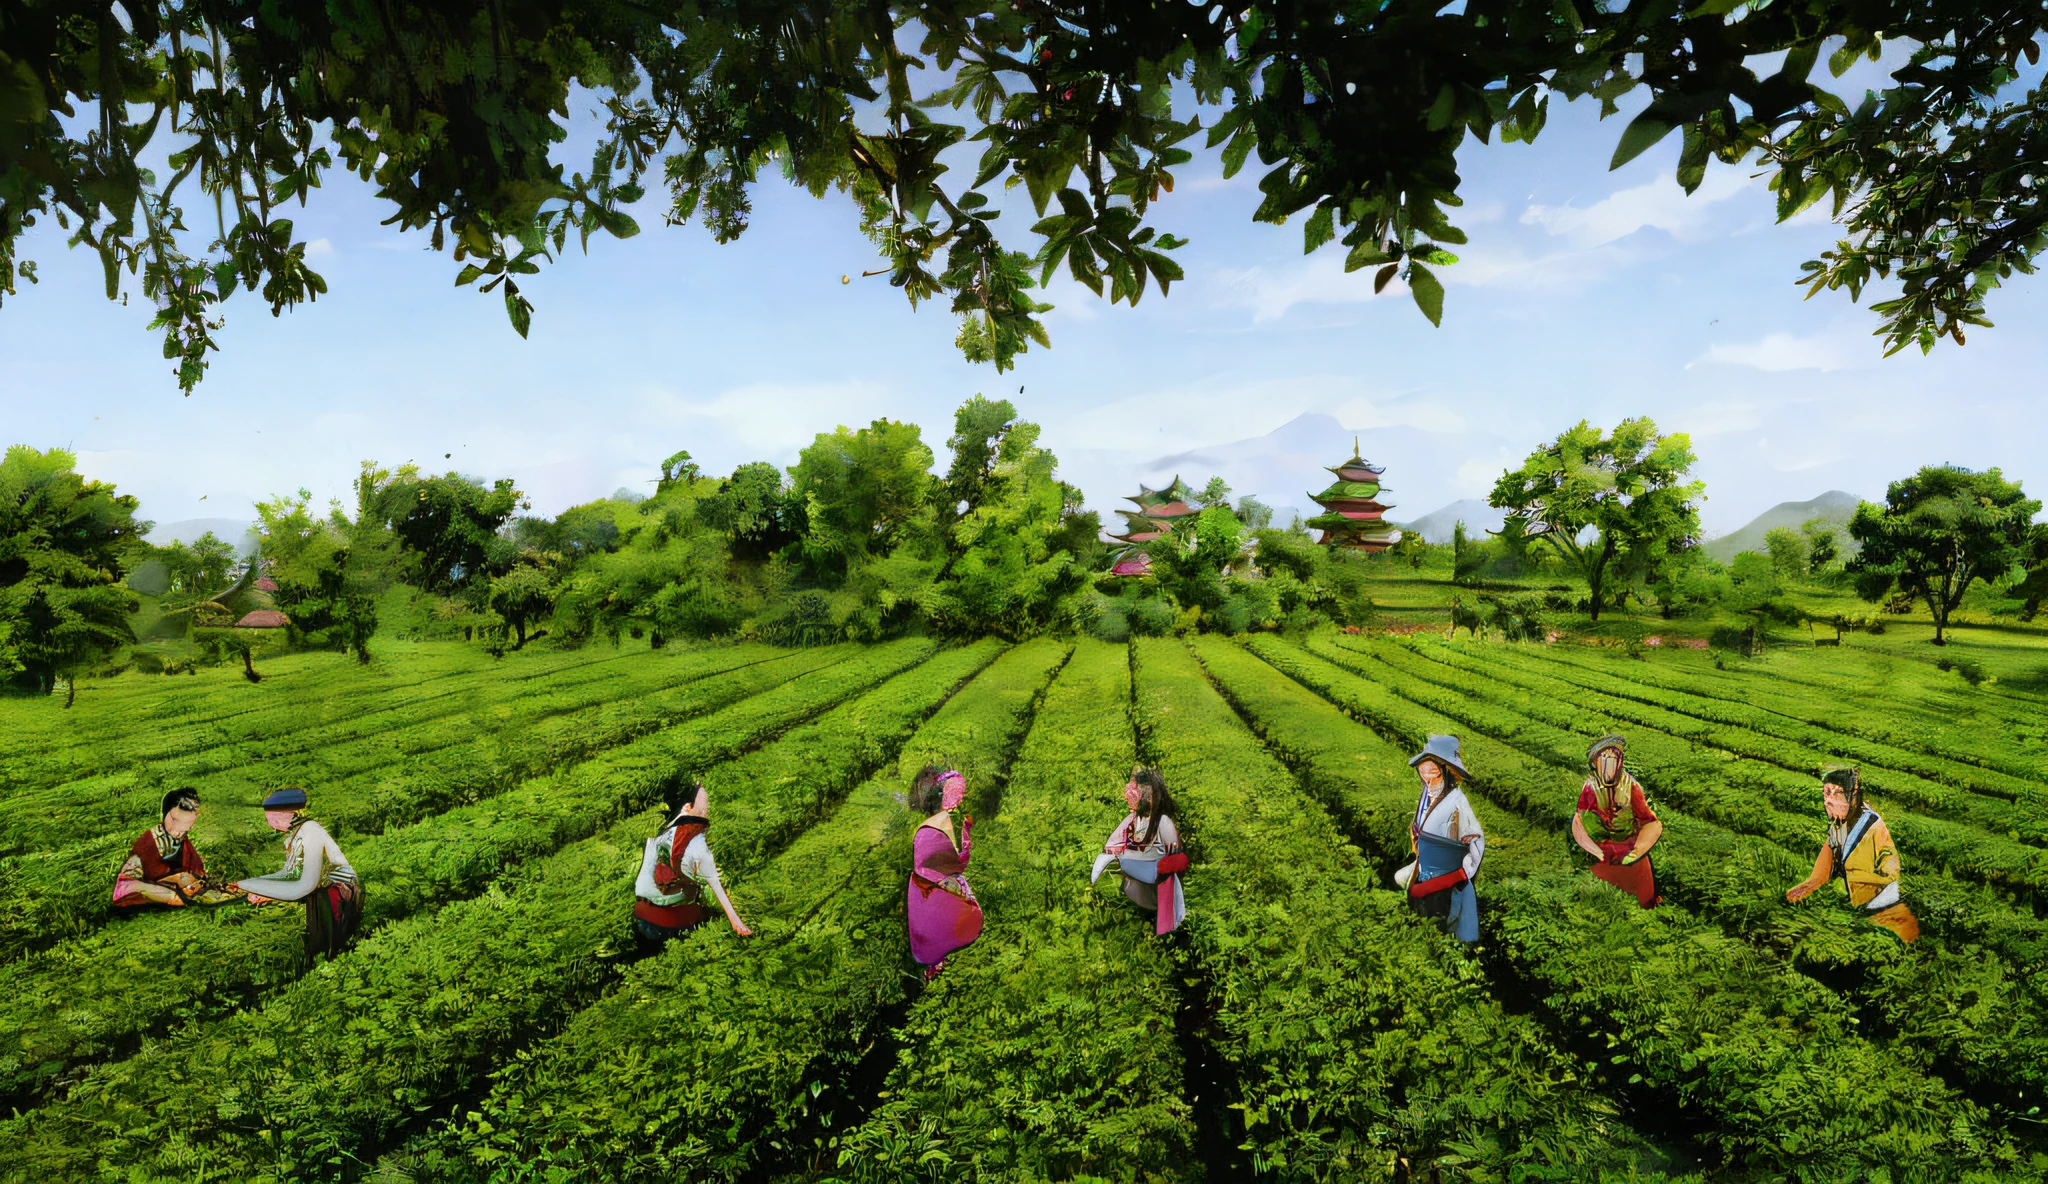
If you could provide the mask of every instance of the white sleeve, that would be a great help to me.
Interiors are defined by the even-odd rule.
[[[732,909],[715,864],[715,860],[702,833],[693,837],[685,849],[686,862],[693,874],[702,879],[709,888],[723,911],[731,915]]]
[[[315,823],[307,822],[294,838],[294,846],[302,853],[300,869],[296,877],[288,878],[281,874],[247,879],[237,882],[245,891],[280,901],[297,901],[305,898],[318,888],[325,865],[325,832]]]
[[[1112,832],[1105,844],[1104,851],[1113,855],[1121,853],[1129,843],[1129,831],[1136,815],[1129,815],[1119,822]]]
[[[1180,838],[1175,824],[1171,816],[1162,816],[1159,821],[1158,831],[1156,838],[1162,846],[1162,850],[1169,851],[1180,849]]]
[[[1460,818],[1460,828],[1467,846],[1467,852],[1462,864],[1468,879],[1475,878],[1483,858],[1485,839],[1483,830],[1467,799],[1461,791],[1457,807]]]
[[[635,890],[636,896],[651,900],[662,895],[654,879],[654,870],[658,862],[658,848],[660,841],[660,835],[647,840],[644,849],[643,858],[636,881]]]

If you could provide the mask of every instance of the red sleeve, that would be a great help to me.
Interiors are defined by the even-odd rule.
[[[1579,811],[1596,809],[1596,802],[1593,787],[1589,784],[1582,784],[1575,808]]]
[[[1645,824],[1656,820],[1656,816],[1648,803],[1643,788],[1637,783],[1633,786],[1631,806],[1633,814],[1638,824]]]

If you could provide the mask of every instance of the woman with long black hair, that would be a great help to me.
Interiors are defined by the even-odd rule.
[[[1185,917],[1185,904],[1180,875],[1190,866],[1171,812],[1174,806],[1162,776],[1155,767],[1135,767],[1123,790],[1129,812],[1111,833],[1093,867],[1092,884],[1112,862],[1119,865],[1127,898],[1154,917],[1156,935],[1172,933]]]

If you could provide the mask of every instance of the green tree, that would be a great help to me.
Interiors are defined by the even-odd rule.
[[[516,635],[515,650],[522,649],[529,639],[528,627],[552,613],[559,585],[559,556],[549,553],[523,552],[514,560],[509,571],[491,579],[488,605]]]
[[[44,452],[17,444],[0,457],[0,632],[0,649],[16,683],[49,694],[61,675],[68,681],[67,708],[75,699],[75,676],[134,640],[127,616],[139,606],[122,582],[126,563],[149,552],[141,540],[150,524],[136,521],[137,498],[117,493],[111,484],[86,480],[76,473],[74,454],[57,448]]]
[[[1057,480],[1057,457],[1037,444],[1040,430],[1036,424],[1009,421],[1002,429],[998,448],[976,488],[976,503],[949,531],[955,554],[941,576],[919,602],[939,630],[957,634],[991,633],[1015,640],[1041,633],[1052,626],[1060,600],[1080,588],[1086,572],[1064,545],[1070,519],[1080,514],[1080,491]],[[949,481],[943,496],[951,498],[955,490]]]
[[[1204,510],[1216,507],[1228,508],[1232,488],[1221,476],[1211,476],[1200,491],[1191,499],[1196,507]]]
[[[1807,573],[1811,556],[1811,546],[1806,535],[1787,527],[1777,527],[1766,532],[1766,550],[1774,569],[1782,580],[1795,578]]]
[[[1458,155],[1469,139],[1534,142],[1554,96],[1597,99],[1608,115],[1639,89],[1647,101],[1617,137],[1616,167],[1678,131],[1677,181],[1695,189],[1712,161],[1769,174],[1781,220],[1826,200],[1847,237],[1805,268],[1808,287],[1849,291],[1897,275],[1901,294],[1873,305],[1893,350],[1985,323],[1984,297],[2041,249],[2042,85],[2023,74],[2048,15],[2028,5],[1667,5],[1397,0],[1363,9],[1340,0],[1247,0],[1239,7],[1017,4],[1005,0],[565,7],[542,0],[325,6],[129,3],[117,18],[86,0],[13,5],[0,36],[0,296],[37,272],[17,251],[29,226],[52,216],[99,255],[112,299],[134,275],[187,391],[203,376],[224,300],[245,288],[278,312],[325,293],[289,213],[335,164],[373,181],[391,224],[427,229],[461,268],[455,279],[501,298],[515,331],[526,334],[534,309],[519,285],[576,239],[638,233],[627,211],[654,175],[667,181],[666,219],[700,218],[720,242],[744,233],[764,166],[821,196],[843,191],[907,299],[950,301],[966,356],[1003,367],[1046,335],[1032,291],[1061,269],[1100,296],[1131,303],[1180,279],[1176,237],[1149,223],[1203,129],[1228,176],[1258,155],[1261,223],[1300,217],[1307,249],[1340,242],[1347,271],[1370,269],[1378,287],[1400,276],[1427,319],[1441,320],[1445,291],[1437,270],[1457,262]],[[1858,106],[1829,91],[1819,55],[1835,77],[1888,44],[1910,47],[1911,60]],[[605,114],[588,167],[570,172],[550,154],[569,135],[561,114],[581,86]],[[1037,218],[1019,238],[999,239],[991,197],[1020,186]],[[941,155],[971,142],[981,155],[974,170],[954,174]]]
[[[500,479],[487,489],[480,481],[453,473],[438,477],[421,477],[415,465],[387,471],[367,462],[357,485],[361,516],[389,533],[406,560],[408,582],[428,591],[447,594],[474,573],[486,582],[509,562],[515,545],[498,532],[526,500],[510,479]]]
[[[799,539],[804,516],[780,468],[763,461],[738,466],[713,495],[700,500],[697,509],[705,524],[724,533],[734,558],[762,561]]]
[[[377,627],[377,600],[390,581],[389,545],[380,524],[360,511],[364,496],[375,499],[375,470],[368,465],[358,479],[359,511],[352,521],[336,501],[325,516],[313,513],[310,492],[301,488],[295,497],[283,495],[258,504],[262,555],[269,563],[279,606],[301,632],[320,632],[350,651],[362,665],[372,660],[369,645]]]
[[[1506,510],[1524,536],[1542,541],[1579,571],[1588,583],[1592,619],[1597,621],[1605,603],[1621,600],[1610,583],[1615,574],[1654,580],[1658,563],[1673,553],[1698,544],[1697,504],[1704,494],[1703,482],[1684,482],[1695,460],[1686,434],[1661,435],[1650,418],[1625,419],[1609,434],[1582,421],[1530,455],[1521,468],[1502,474],[1490,496],[1490,505]]]
[[[2027,565],[2034,536],[2033,516],[2041,511],[2042,502],[2026,497],[2020,483],[2005,481],[1997,468],[1979,472],[1951,466],[1930,466],[1888,487],[1885,506],[1861,502],[1847,528],[1863,549],[1847,566],[1856,577],[1858,593],[1874,603],[1896,588],[1926,602],[1935,624],[1934,644],[1943,645],[1950,616],[1974,581],[1996,582]]]
[[[1418,531],[1404,531],[1400,539],[1390,551],[1398,559],[1406,562],[1413,571],[1420,571],[1427,561],[1430,546]]]
[[[946,441],[952,457],[941,494],[940,522],[947,525],[972,512],[983,500],[985,488],[998,464],[1005,436],[1017,420],[1017,410],[1008,400],[990,400],[977,393],[956,409],[954,433]]]
[[[2048,524],[2037,524],[2032,528],[2025,551],[2024,566],[2026,576],[2009,590],[2008,597],[2022,602],[2020,613],[2021,619],[2031,621],[2036,617],[2044,601],[2048,601]]]
[[[229,584],[229,572],[240,557],[236,547],[216,537],[211,531],[206,531],[190,546],[191,568],[194,583],[191,590],[197,595],[212,595],[224,589]]]
[[[1836,524],[1826,519],[1816,518],[1806,522],[1799,528],[1807,544],[1808,574],[1817,575],[1827,570],[1840,556],[1838,528]]]
[[[932,517],[927,495],[933,481],[929,471],[935,460],[916,425],[878,418],[866,428],[820,433],[792,467],[792,494],[804,507],[804,532],[800,541],[801,554],[816,578],[835,585],[871,557],[885,555]]]

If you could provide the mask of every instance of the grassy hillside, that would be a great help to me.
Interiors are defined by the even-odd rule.
[[[1387,564],[1374,575],[1380,623],[1359,632],[953,646],[922,639],[808,650],[709,645],[555,648],[551,639],[496,660],[462,641],[381,639],[370,666],[327,652],[274,656],[260,685],[225,667],[84,681],[76,700],[1,697],[0,937],[0,1181],[989,1181],[2048,1180],[2040,1102],[2048,1071],[2048,631],[1975,610],[1940,650],[1913,615],[1826,647],[1787,627],[1753,656],[1687,645],[1732,622],[1552,610],[1553,644],[1443,634],[1454,589],[1440,571]],[[235,905],[114,920],[104,899],[122,855],[167,785],[196,784],[206,801],[196,836],[213,866],[234,876],[273,871],[278,853],[254,803],[297,780],[366,880],[365,932],[344,956],[307,969],[297,908]],[[1409,914],[1388,877],[1404,861],[1416,783],[1406,758],[1429,732],[1461,735],[1490,844],[1479,882],[1483,940],[1463,948]],[[902,905],[913,817],[896,796],[927,759],[967,771],[985,935],[927,986],[906,959]],[[1898,840],[1924,937],[1910,948],[1858,920],[1834,887],[1795,907],[1782,900],[1823,839],[1816,774],[1827,760],[1856,760]],[[647,958],[628,930],[638,848],[692,775],[713,787],[712,846],[753,938],[717,922]],[[1566,834],[1587,741],[1617,730],[1668,831],[1653,860],[1666,903],[1649,913],[1591,878]],[[1163,941],[1088,864],[1123,811],[1118,790],[1133,758],[1165,770],[1190,849],[1187,926]],[[1786,594],[1817,615],[1851,602],[1819,584]]]

